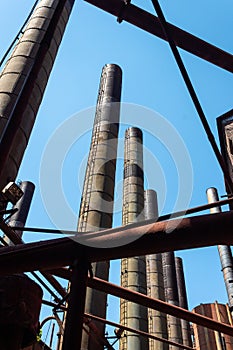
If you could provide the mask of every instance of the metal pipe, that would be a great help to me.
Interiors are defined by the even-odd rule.
[[[188,310],[188,301],[187,297],[185,281],[183,265],[182,259],[180,257],[176,257],[175,260],[176,275],[178,291],[179,301],[179,306],[183,308]],[[186,345],[192,347],[191,331],[190,324],[185,320],[181,320],[181,327],[183,342]]]
[[[165,296],[163,275],[162,260],[162,256],[160,252],[159,254],[146,255],[147,277],[147,295],[152,298],[159,299],[165,301]],[[148,309],[148,332],[153,335],[164,338],[168,339],[167,320],[166,315],[156,310]],[[146,190],[144,193],[145,202],[144,209],[145,215],[145,219],[158,219],[158,210],[157,193],[152,190]],[[168,343],[166,342],[161,343],[153,339],[149,339],[149,350],[168,350]]]
[[[137,222],[144,220],[144,183],[143,160],[143,146],[142,142],[143,136],[141,130],[135,127],[130,127],[125,131],[124,154],[124,172],[122,218],[122,224],[126,225],[130,223]],[[121,259],[121,286],[146,294],[147,290],[146,283],[146,263],[145,256],[136,256],[134,257]],[[129,302],[121,298],[120,305],[120,323],[127,326],[136,328],[145,332],[148,332],[148,316],[147,309],[141,305]],[[145,350],[149,349],[148,338],[141,337],[137,334],[129,332],[124,332],[124,336],[120,338],[120,350],[134,349],[135,350]]]
[[[127,5],[120,0],[85,0],[89,3],[119,18],[129,23],[134,25],[143,30],[162,39],[167,40],[158,17],[152,15],[151,13],[147,12],[131,3],[127,2]],[[168,24],[169,28],[175,41],[177,46],[217,66],[227,70],[233,73],[233,56],[229,53],[222,50],[191,34],[169,23]]]
[[[95,116],[90,149],[84,181],[78,224],[78,229],[80,232],[95,231],[99,231],[105,228],[111,228],[112,224],[114,197],[115,178],[117,151],[119,125],[122,72],[120,67],[115,64],[106,64],[102,70]],[[107,301],[107,295],[101,292],[95,291],[88,289],[86,301],[86,312],[92,313],[101,317],[106,317]],[[94,276],[107,280],[109,275],[109,261],[102,261],[92,265]],[[82,350],[103,350],[103,344],[95,344],[93,337],[88,337],[91,330],[87,332],[83,332]],[[105,332],[104,324],[96,323],[96,326],[102,338],[104,338]]]
[[[179,306],[179,302],[177,282],[176,276],[175,261],[175,257],[174,252],[166,252],[162,254],[163,269],[164,277],[165,294],[165,298],[167,302],[173,305]],[[167,320],[168,324],[168,338],[173,341],[180,343],[183,343],[181,328],[181,320],[168,314]],[[172,346],[168,348],[174,350]]]
[[[195,216],[178,220],[173,220],[149,224],[137,223],[121,227],[101,231],[101,235],[99,238],[97,233],[86,233],[84,237],[91,237],[93,245],[101,244],[102,248],[97,248],[81,244],[69,238],[62,238],[31,243],[10,247],[4,247],[0,248],[0,275],[5,275],[24,271],[45,270],[70,265],[75,258],[81,258],[86,256],[90,262],[102,261],[104,259],[117,259],[125,257],[158,253],[170,251],[203,247],[213,245],[222,244],[233,245],[232,226],[233,212],[224,212],[224,213]],[[129,244],[120,246],[116,244],[122,242],[122,234],[127,235],[131,241]],[[9,231],[9,226],[0,221],[0,227],[4,231],[6,227]]]
[[[88,269],[88,265],[87,261],[83,260],[78,260],[73,264],[72,269],[72,275],[70,288],[70,292],[68,302],[68,308],[65,325],[64,336],[62,347],[62,350],[79,349],[81,348],[82,332],[83,322],[83,318],[85,306],[85,301],[87,285]]]
[[[218,245],[218,249],[222,270],[223,276],[227,293],[231,313],[232,311],[233,313],[233,263],[231,250],[230,246],[226,245]],[[219,199],[217,189],[213,187],[207,189],[206,193],[207,193],[208,202],[210,203],[215,202]],[[220,207],[216,207],[209,210],[212,214],[219,213],[221,212],[221,208]]]

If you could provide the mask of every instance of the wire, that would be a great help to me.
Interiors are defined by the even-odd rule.
[[[225,180],[229,191],[232,192],[233,188],[233,184],[228,169],[220,152],[213,134],[212,133],[206,117],[203,110],[189,76],[181,57],[172,36],[170,31],[166,20],[161,8],[158,0],[152,0],[153,5],[161,24],[163,30],[171,49],[175,59],[185,83],[195,107],[200,119],[205,131],[216,157],[225,177]]]
[[[40,0],[36,0],[29,14],[21,27],[19,31],[16,35],[12,42],[8,48],[0,62],[0,67],[1,67],[5,60],[8,55],[17,41],[18,39],[19,41],[20,35],[24,34],[23,33],[23,30],[26,25],[28,22],[36,6]]]

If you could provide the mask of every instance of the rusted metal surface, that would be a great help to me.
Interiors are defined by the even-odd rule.
[[[105,11],[117,17],[120,15],[122,20],[130,23],[162,39],[167,40],[159,20],[157,17],[139,8],[132,4],[125,6],[123,0],[85,0],[89,3],[96,6]],[[233,73],[233,55],[220,49],[197,37],[169,23],[169,28],[177,46],[203,59],[228,71]]]
[[[184,272],[182,259],[179,257],[175,257],[176,274],[178,291],[179,301],[179,306],[183,308],[188,310],[188,302],[186,289]],[[183,342],[183,344],[190,346],[192,346],[191,332],[190,323],[185,320],[181,320],[181,327]]]
[[[122,70],[117,64],[107,64],[103,67],[100,82],[96,110],[89,155],[87,163],[79,214],[78,229],[81,232],[94,231],[99,231],[105,228],[112,228],[114,198],[115,178],[117,151],[120,110],[120,104],[122,80]],[[101,317],[106,317],[107,300],[107,295],[102,292],[87,289],[85,312],[92,313]],[[109,261],[103,261],[93,264],[92,268],[94,276],[107,280],[109,275]],[[87,326],[87,332],[83,332],[82,346],[82,350],[103,350],[103,344],[96,343],[93,337],[89,337],[89,331]],[[96,323],[96,326],[103,339],[105,332],[105,326],[101,323]]]
[[[152,298],[159,299],[165,301],[164,281],[163,276],[162,257],[161,253],[157,253],[159,254],[146,255],[147,275],[147,295]],[[168,338],[167,322],[167,318],[165,314],[153,309],[148,309],[148,332],[153,335],[163,338]],[[145,219],[158,219],[158,208],[157,193],[152,190],[146,190],[144,193],[144,205]],[[168,342],[158,342],[157,340],[150,338],[149,341],[149,350],[168,350]]]
[[[130,127],[125,131],[124,148],[124,165],[123,188],[122,221],[123,225],[144,220],[144,182],[143,159],[143,135],[141,129],[134,127]],[[136,256],[128,258],[123,258],[121,261],[121,285],[135,291],[146,294],[147,293],[146,280],[146,263],[145,256]],[[143,306],[121,299],[120,302],[120,323],[126,326],[133,327],[148,333],[148,316],[147,309]],[[125,331],[123,336],[120,339],[120,350],[134,349],[135,350],[148,350],[149,346],[148,339],[137,334]]]
[[[190,249],[220,244],[233,245],[232,226],[233,212],[224,212],[224,213],[196,216],[179,220],[178,219],[155,223],[138,223],[103,231],[100,238],[97,233],[85,233],[86,237],[91,237],[95,243],[101,243],[103,247],[107,246],[110,248],[96,248],[80,244],[68,238],[64,238],[49,240],[10,247],[4,247],[0,248],[0,275],[5,275],[16,272],[39,270],[43,270],[70,265],[75,258],[86,258],[92,262],[101,261],[104,259],[117,259],[125,257],[150,254],[175,250]],[[118,247],[111,247],[111,241],[115,246],[116,242],[121,242],[122,234],[126,235],[135,240],[131,243]]]
[[[199,325],[194,324],[193,326],[196,345],[196,350],[204,350],[208,349],[215,350],[231,350],[233,347],[233,337],[225,334],[221,334],[221,330],[216,329],[216,331],[202,327]],[[212,304],[202,304],[194,308],[193,312],[204,315],[218,321],[218,322],[222,322],[223,325],[228,324],[228,325],[232,323],[231,315],[227,311],[227,306],[216,302]]]
[[[87,314],[84,316],[93,320],[97,320],[100,322],[102,322],[111,326],[126,330],[140,335],[142,336],[156,341],[157,344],[160,343],[168,345],[171,345],[177,348],[187,349],[189,350],[193,350],[194,348],[184,345],[180,344],[170,341],[167,339],[158,337],[152,334],[148,333],[132,328],[104,319],[102,319],[93,315]]]
[[[99,290],[103,290],[110,294],[121,298],[125,298],[131,301],[160,311],[169,314],[186,320],[190,322],[195,323],[208,328],[233,336],[233,327],[223,323],[218,322],[208,317],[188,311],[177,306],[169,304],[165,302],[156,299],[152,299],[144,295],[121,287],[108,282],[99,280],[95,278],[94,279],[88,278],[88,286]]]
[[[37,112],[41,102],[43,95],[57,52],[60,43],[74,2],[73,0],[48,1],[42,0],[36,8],[19,42],[13,51],[0,77],[0,94],[1,98],[0,119],[0,191],[9,181],[9,179],[14,180],[16,176],[34,124]]]
[[[0,278],[1,303],[0,306],[0,325],[1,329],[0,336],[0,342],[2,347],[7,350],[17,350],[31,344],[36,340],[39,324],[39,316],[42,300],[42,289],[33,281],[23,274],[21,275],[13,275]],[[6,334],[12,333],[10,338]],[[15,333],[15,340],[12,336]]]
[[[175,262],[175,257],[174,252],[166,252],[162,254],[163,271],[164,279],[165,295],[165,299],[169,304],[179,306],[179,301],[177,281],[176,275]],[[178,318],[171,315],[167,315],[168,331],[168,338],[173,341],[180,343],[183,343],[181,327],[181,320]],[[171,347],[169,348],[172,350],[175,348]]]

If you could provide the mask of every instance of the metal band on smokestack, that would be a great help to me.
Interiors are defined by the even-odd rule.
[[[0,78],[0,97],[1,101],[0,112],[0,192],[9,181],[15,179],[25,151],[37,113],[39,107],[57,54],[74,1],[75,0],[41,0],[37,6],[28,23],[24,32],[2,71]]]
[[[78,231],[82,232],[91,231],[98,231],[105,228],[112,228],[112,223],[114,196],[115,176],[117,151],[121,90],[122,80],[122,72],[120,67],[114,64],[108,64],[103,67],[100,83],[95,117],[89,155],[87,164],[79,215]],[[107,298],[107,294],[88,288],[86,298],[86,312],[106,319]],[[82,350],[103,350],[104,346],[100,344],[94,339],[95,335],[90,336],[85,332],[83,332],[82,345]],[[109,261],[93,264],[93,275],[104,280],[108,280],[109,274]],[[105,333],[105,326],[101,323],[92,321],[96,324],[98,333],[104,338]]]
[[[146,256],[147,285],[147,294],[149,297],[165,301],[165,296],[163,275],[162,258],[161,253]],[[168,339],[167,322],[167,318],[165,314],[160,312],[156,310],[148,309],[148,332],[153,335],[163,338]],[[158,219],[158,212],[157,193],[153,190],[147,190],[144,192],[145,202],[144,211],[145,215],[145,219]],[[168,350],[169,347],[168,344],[164,343],[151,339],[149,339],[149,350]]]
[[[188,310],[188,301],[187,297],[185,281],[183,265],[182,259],[180,257],[176,257],[175,260],[176,274],[178,291],[179,301],[179,306],[183,308]],[[188,321],[181,319],[181,330],[182,332],[183,344],[191,347],[193,346],[192,342],[190,325]]]
[[[176,274],[175,263],[175,259],[174,252],[166,252],[162,254],[163,268],[164,276],[165,296],[167,302],[173,305],[179,306],[179,300],[177,283]],[[167,316],[168,326],[168,330],[169,340],[182,344],[182,340],[181,325],[180,319],[170,315]],[[169,350],[177,350],[177,347],[169,346]]]
[[[233,313],[233,262],[231,249],[229,246],[225,245],[218,245],[218,250],[222,269],[223,275],[224,280],[228,297],[229,305],[231,313]],[[207,189],[206,194],[207,192],[208,203],[210,203],[215,202],[219,200],[217,189],[213,187]],[[210,213],[218,213],[222,212],[220,207],[216,207],[211,209],[210,208]],[[224,226],[223,229],[224,231]]]
[[[124,166],[123,206],[123,213],[122,217],[123,225],[126,225],[130,223],[142,221],[144,218],[144,187],[143,158],[142,133],[140,129],[133,127],[126,129],[125,137]],[[121,285],[125,287],[144,294],[147,294],[146,277],[146,261],[144,256],[129,258],[122,259],[121,266]],[[120,308],[120,320],[121,324],[147,332],[148,328],[148,319],[147,308],[138,304],[132,303],[125,300],[121,299]],[[131,349],[136,350],[148,350],[148,339],[129,332],[124,332],[124,336],[120,340],[120,350],[127,350]]]

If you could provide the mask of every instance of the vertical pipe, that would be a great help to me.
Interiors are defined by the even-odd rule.
[[[1,101],[0,110],[0,191],[10,181],[15,179],[25,151],[35,120],[57,53],[60,43],[62,39],[69,16],[73,6],[74,0],[41,0],[32,15],[25,29],[24,33],[15,47],[0,76],[0,97]]]
[[[117,152],[120,106],[122,75],[121,68],[115,64],[108,64],[103,67],[100,83],[96,111],[89,155],[84,183],[78,223],[78,229],[80,232],[93,231],[98,231],[105,228],[112,228],[112,223],[114,196],[115,176]],[[86,302],[86,312],[106,319],[107,297],[106,293],[94,290],[88,288]],[[93,274],[97,277],[108,281],[109,274],[109,260],[93,264]],[[82,350],[103,350],[103,345],[95,343],[95,339],[83,331]],[[104,338],[105,332],[105,325],[99,322],[95,322],[99,334]]]
[[[225,245],[218,245],[218,251],[219,253],[222,270],[224,280],[227,293],[228,297],[229,305],[231,313],[233,312],[233,265],[231,249],[229,246]],[[208,188],[206,192],[207,194],[208,203],[211,203],[219,200],[217,189],[213,187],[209,188]],[[221,212],[221,208],[220,207],[216,207],[211,209],[210,210],[211,213],[217,213]]]
[[[26,222],[27,218],[30,208],[35,188],[35,185],[31,182],[27,181],[23,181],[20,185],[20,187],[24,194],[23,195],[13,208],[18,210],[16,213],[11,216],[8,222],[8,225],[13,227],[16,226],[20,227],[24,227]],[[16,231],[16,232],[22,239],[23,232],[24,231]]]
[[[175,263],[175,259],[174,252],[167,252],[162,254],[163,268],[164,276],[165,296],[167,302],[173,305],[179,306],[179,302],[177,282],[176,275]],[[168,326],[168,330],[169,340],[182,344],[182,340],[181,325],[180,319],[170,315],[167,316]],[[176,350],[178,349],[173,346],[169,346],[169,349]]]
[[[175,260],[176,274],[178,290],[179,302],[179,306],[183,308],[188,310],[188,303],[186,289],[184,273],[182,260],[180,257],[176,257]],[[192,347],[191,329],[188,321],[181,319],[181,327],[183,342],[183,344]]]
[[[147,276],[147,295],[152,298],[159,299],[165,301],[165,296],[163,275],[162,260],[162,254],[154,254],[146,256]],[[167,319],[165,314],[161,312],[156,310],[148,309],[148,332],[153,335],[163,338],[168,339],[167,324]],[[144,209],[145,215],[145,219],[158,219],[158,212],[157,193],[152,190],[146,190],[144,193],[145,203]],[[149,350],[168,350],[169,345],[149,338]]]
[[[141,130],[137,128],[132,127],[126,130],[125,137],[124,173],[123,202],[123,213],[122,217],[123,225],[134,222],[138,222],[144,219],[144,185],[143,162],[143,157],[142,134]],[[146,281],[146,261],[144,256],[122,259],[121,264],[121,282],[122,286],[144,294],[147,292]],[[148,319],[147,308],[138,304],[132,303],[125,300],[121,299],[120,314],[121,323],[130,327],[148,332]],[[148,339],[141,337],[130,332],[125,332],[123,337],[120,340],[120,350],[148,350]]]
[[[85,306],[85,301],[87,285],[88,269],[88,263],[85,261],[76,261],[73,266],[70,287],[70,292],[68,300],[68,308],[65,325],[64,336],[62,347],[62,350],[66,350],[75,349],[79,350],[81,347],[82,334],[83,322],[83,318]]]

